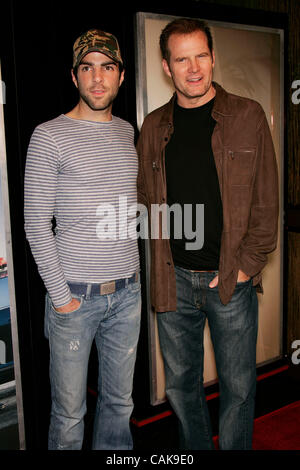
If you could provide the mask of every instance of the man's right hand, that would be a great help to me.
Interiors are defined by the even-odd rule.
[[[67,304],[61,307],[54,309],[59,313],[72,313],[70,312],[77,310],[80,305],[81,301],[76,298],[72,298],[72,300]]]

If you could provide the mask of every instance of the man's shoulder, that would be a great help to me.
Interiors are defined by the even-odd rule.
[[[69,119],[62,114],[58,116],[47,121],[43,122],[39,124],[35,127],[34,132],[47,132],[51,133],[51,131],[53,131],[57,129],[65,128]]]
[[[170,101],[166,102],[168,103],[165,103],[159,107],[151,111],[147,116],[147,117],[158,116],[163,114],[170,106]]]
[[[225,114],[233,115],[241,117],[251,117],[259,119],[264,115],[264,111],[262,105],[257,101],[255,99],[233,93],[226,91],[222,88],[222,99],[221,103],[219,102],[217,106],[219,110]]]
[[[131,123],[128,121],[118,116],[113,115],[113,118],[116,125],[128,130],[133,131],[134,129]]]
[[[231,93],[228,93],[228,94],[233,106],[236,106],[237,108],[244,107],[249,107],[254,110],[258,110],[262,109],[262,108],[261,104],[257,101],[255,99],[244,96]]]
[[[172,109],[172,98],[171,100],[159,107],[153,110],[145,117],[144,122],[147,125],[153,125],[154,123],[159,124],[163,118],[167,120],[168,116],[171,115]]]

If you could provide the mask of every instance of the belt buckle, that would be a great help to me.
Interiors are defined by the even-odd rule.
[[[110,294],[114,292],[115,292],[116,288],[115,281],[111,281],[100,285],[100,295]]]

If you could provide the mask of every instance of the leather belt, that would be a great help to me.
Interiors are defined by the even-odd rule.
[[[218,270],[191,270],[191,272],[215,272]]]
[[[127,285],[137,282],[139,278],[138,271],[131,276],[132,277],[120,279],[98,284],[92,283],[84,283],[68,282],[69,287],[71,292],[78,295],[87,295],[85,294],[94,295],[105,295],[113,293],[123,288],[127,287]]]

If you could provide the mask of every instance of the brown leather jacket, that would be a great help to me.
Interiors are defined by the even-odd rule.
[[[228,93],[219,85],[214,82],[216,94],[212,115],[216,122],[212,138],[212,146],[220,187],[223,209],[223,229],[221,241],[219,272],[219,296],[224,305],[229,302],[235,288],[239,268],[253,279],[253,284],[261,292],[261,272],[267,262],[267,254],[275,249],[277,240],[278,218],[278,179],[276,159],[272,140],[265,114],[261,106],[255,101]],[[145,118],[137,144],[139,159],[138,192],[139,202],[147,206],[149,217],[151,214],[151,204],[162,204],[167,202],[165,166],[165,148],[173,131],[173,111],[174,95],[168,103],[152,112]],[[155,310],[160,312],[176,310],[176,290],[175,273],[169,239],[151,239],[150,245],[151,257],[151,302]],[[180,185],[180,174],[177,181]]]

